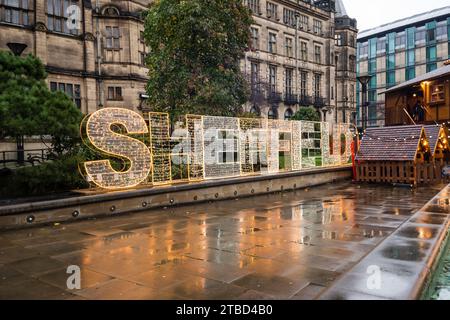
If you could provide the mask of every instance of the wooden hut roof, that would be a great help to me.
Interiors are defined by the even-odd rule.
[[[425,132],[426,137],[430,144],[430,148],[433,156],[434,156],[439,139],[441,132],[442,129],[443,131],[443,127],[438,125],[426,125],[428,126],[424,126]]]
[[[373,128],[367,129],[365,134],[362,139],[360,147],[356,159],[358,161],[414,161],[415,159],[419,143],[424,133],[423,126],[419,125],[414,126],[401,126],[395,127]]]

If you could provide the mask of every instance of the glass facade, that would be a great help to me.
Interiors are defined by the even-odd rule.
[[[384,96],[382,92],[386,89],[415,78],[425,73],[430,72],[440,67],[446,59],[450,59],[450,18],[448,14],[431,18],[427,13],[422,21],[402,27],[395,26],[390,30],[359,37],[357,47],[357,75],[362,76],[368,75],[372,77],[368,85],[368,100],[369,104],[368,113],[369,126],[375,121],[377,126],[382,126],[384,122]],[[358,118],[361,112],[362,86],[358,84],[357,92]]]

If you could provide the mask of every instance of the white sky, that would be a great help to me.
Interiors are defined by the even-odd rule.
[[[346,9],[349,16],[358,20],[358,29],[361,31],[413,15],[450,5],[450,0],[343,0]]]

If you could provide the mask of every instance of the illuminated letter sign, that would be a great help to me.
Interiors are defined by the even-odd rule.
[[[128,134],[144,134],[148,133],[148,128],[142,116],[128,109],[114,108],[102,109],[92,114],[87,121],[86,128],[86,132],[90,143],[97,149],[108,155],[125,160],[128,166],[127,170],[122,172],[113,169],[109,160],[105,160],[88,162],[84,164],[88,179],[99,187],[107,189],[117,189],[134,187],[146,180],[150,172],[151,166],[151,155],[147,146],[138,140],[112,131],[111,127],[114,125],[120,125],[124,127]]]
[[[86,162],[84,167],[87,180],[104,189],[122,189],[134,187],[145,182],[150,182],[154,185],[162,185],[177,182],[190,182],[252,175],[275,174],[281,172],[297,171],[310,168],[348,164],[351,159],[350,147],[353,140],[353,135],[348,124],[331,124],[318,122],[256,119],[187,115],[184,122],[179,122],[171,137],[171,127],[168,113],[150,112],[146,121],[141,115],[128,109],[116,108],[104,108],[90,115],[83,121],[82,131],[87,137],[87,144],[105,155],[105,160]],[[121,159],[126,166],[123,170],[115,169],[108,158]],[[141,135],[141,141],[132,135]]]

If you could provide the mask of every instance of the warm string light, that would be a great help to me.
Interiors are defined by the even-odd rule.
[[[134,187],[150,179],[153,185],[169,184],[181,180],[194,182],[212,179],[218,179],[259,174],[297,171],[310,168],[341,165],[351,163],[351,146],[354,136],[348,124],[331,125],[327,123],[299,121],[256,119],[187,115],[175,138],[170,136],[169,114],[152,112],[148,114],[149,131],[142,116],[130,110],[115,108],[105,108],[88,117],[86,128],[89,141],[98,152],[103,152],[105,156],[124,159],[129,166],[127,171],[117,171],[112,168],[109,160],[85,163],[88,180],[105,189],[120,189]],[[148,134],[150,142],[148,148],[142,141],[126,136],[130,134]],[[125,128],[125,132],[117,133],[110,130],[113,125],[120,125]]]

